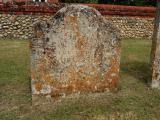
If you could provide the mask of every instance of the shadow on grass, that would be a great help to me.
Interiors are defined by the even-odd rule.
[[[134,61],[130,61],[132,62],[122,63],[121,64],[121,72],[129,75],[130,76],[131,76],[135,78],[140,81],[141,81],[146,84],[149,84],[151,81],[151,76],[150,72],[151,74],[150,64],[146,62]]]

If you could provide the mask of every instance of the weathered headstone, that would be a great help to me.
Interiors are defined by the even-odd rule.
[[[100,13],[96,10],[92,8],[86,6],[76,5],[71,5],[63,8],[54,15],[53,19],[53,23],[40,22],[35,25],[35,30],[34,37],[31,42],[31,69],[32,87],[32,91],[33,95],[40,94],[42,95],[55,97],[64,96],[71,94],[85,92],[99,92],[108,91],[112,89],[116,88],[119,76],[120,50],[120,40],[119,31],[103,18]]]
[[[157,11],[156,15],[155,24],[153,36],[152,47],[151,58],[152,56],[151,60],[152,58],[151,62],[152,60],[152,88],[160,88],[160,1],[158,1],[157,3],[158,7],[157,5]]]

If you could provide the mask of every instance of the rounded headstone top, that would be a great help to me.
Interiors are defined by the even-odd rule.
[[[65,23],[65,25],[67,24],[74,23],[80,28],[78,29],[83,28],[81,29],[85,28],[87,33],[87,29],[92,29],[94,32],[94,30],[98,32],[98,31],[102,31],[100,32],[105,35],[102,36],[109,40],[110,41],[112,45],[119,41],[121,38],[120,39],[119,29],[106,19],[101,14],[101,13],[94,8],[82,5],[74,4],[70,4],[72,5],[67,5],[58,11],[54,16],[53,20],[53,24],[54,28],[53,27],[51,28],[55,30],[59,29],[59,25],[61,24],[61,25]],[[69,16],[71,21],[66,21],[68,20],[65,20],[69,18]]]
[[[67,5],[64,7],[56,13],[55,17],[59,14],[65,13],[66,15],[69,14],[74,14],[74,16],[76,12],[77,14],[81,12],[82,13],[87,15],[88,16],[96,16],[94,17],[99,16],[101,16],[101,13],[94,8],[82,5]]]

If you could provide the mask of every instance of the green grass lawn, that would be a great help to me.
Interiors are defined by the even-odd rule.
[[[150,55],[151,41],[147,40],[139,39],[124,39],[122,42],[122,50],[121,65],[120,80],[118,90],[112,93],[99,93],[87,95],[81,95],[74,98],[70,97],[65,98],[60,101],[51,104],[47,103],[36,106],[31,105],[30,81],[29,68],[29,43],[24,40],[0,40],[0,100],[0,120],[65,120],[160,120],[160,90],[152,90],[149,86],[150,82],[149,65]]]

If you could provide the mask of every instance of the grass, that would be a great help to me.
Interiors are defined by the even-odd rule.
[[[122,52],[121,63],[120,80],[118,90],[112,93],[98,93],[94,94],[77,96],[74,98],[69,97],[65,98],[60,101],[57,101],[53,104],[42,104],[38,106],[32,106],[31,103],[30,85],[29,64],[29,57],[28,42],[24,40],[0,40],[0,99],[0,120],[160,120],[160,91],[155,89],[150,89],[149,85],[150,83],[149,65],[150,55],[151,41],[147,40],[139,39],[124,39],[122,42]]]

